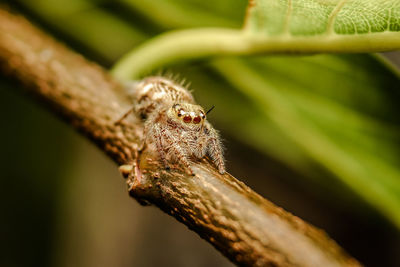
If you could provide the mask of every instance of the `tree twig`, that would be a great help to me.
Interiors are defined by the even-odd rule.
[[[154,204],[183,223],[213,245],[233,262],[239,265],[250,266],[359,266],[358,262],[349,256],[332,240],[323,232],[281,209],[263,198],[229,174],[221,175],[205,159],[193,165],[195,176],[190,176],[178,168],[167,171],[160,167],[156,156],[150,151],[139,154],[137,149],[141,139],[142,127],[141,121],[132,115],[117,125],[113,123],[129,109],[131,104],[128,96],[119,83],[113,80],[103,69],[60,44],[33,26],[28,21],[5,10],[0,8],[0,66],[3,73],[17,78],[36,96],[52,110],[62,116],[65,120],[92,140],[116,162],[124,173],[129,173],[128,182],[130,194],[140,202]],[[132,170],[125,166],[134,166]]]

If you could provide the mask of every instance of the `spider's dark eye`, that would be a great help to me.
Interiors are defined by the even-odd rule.
[[[185,113],[186,112],[182,109],[181,108],[178,112],[177,116],[178,114],[178,118],[179,117],[183,116]]]
[[[200,115],[200,117],[203,119],[205,119],[206,116],[205,115],[201,110]]]
[[[187,115],[183,117],[183,121],[186,123],[190,123],[192,121],[192,117],[189,115]]]
[[[193,120],[193,123],[197,124],[201,122],[201,117],[200,116],[196,116]]]

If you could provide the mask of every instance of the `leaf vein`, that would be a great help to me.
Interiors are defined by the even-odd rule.
[[[386,31],[390,31],[391,16],[391,10],[389,7],[388,12],[387,27]]]
[[[338,3],[329,16],[327,26],[327,32],[328,34],[333,33],[334,29],[334,23],[337,16],[340,11],[344,5],[347,1],[348,0],[340,0],[342,1]]]
[[[285,20],[283,29],[283,33],[285,34],[289,33],[290,21],[290,20],[292,13],[292,8],[293,8],[292,4],[292,0],[288,0],[288,6]]]

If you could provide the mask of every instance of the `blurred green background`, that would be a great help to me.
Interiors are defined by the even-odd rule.
[[[399,74],[378,57],[370,55],[317,55],[292,57],[278,56],[243,58],[230,58],[194,62],[167,68],[164,72],[177,73],[191,81],[196,99],[205,107],[216,106],[209,118],[225,139],[228,170],[262,195],[285,209],[323,229],[352,255],[368,266],[400,266],[400,117],[400,91]],[[3,142],[0,165],[0,266],[231,266],[230,262],[184,226],[154,208],[144,208],[128,197],[124,183],[113,163],[90,143],[29,98],[15,81],[4,78],[0,80],[0,111],[4,119],[0,138]],[[123,54],[149,38],[170,29],[208,26],[241,27],[247,2],[220,0],[210,2],[197,0],[114,0],[2,0],[5,4],[20,12],[48,32],[80,53],[106,67],[110,67]],[[385,54],[394,62],[400,62],[398,52]]]

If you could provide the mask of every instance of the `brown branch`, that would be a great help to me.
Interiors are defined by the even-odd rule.
[[[168,171],[161,168],[151,151],[146,151],[136,158],[137,150],[142,131],[142,124],[132,116],[123,121],[121,125],[115,126],[114,122],[130,107],[130,101],[122,87],[101,68],[61,45],[20,17],[0,9],[0,65],[3,72],[20,80],[29,90],[43,102],[47,103],[50,109],[61,115],[66,121],[89,137],[119,165],[125,164],[121,169],[125,173],[130,171],[126,164],[130,164],[135,167],[128,180],[131,195],[139,201],[154,204],[183,223],[213,245],[233,262],[239,265],[250,266],[359,266],[358,262],[349,256],[322,231],[277,207],[228,174],[222,176],[205,160],[194,165],[195,176],[189,176],[178,169]]]

